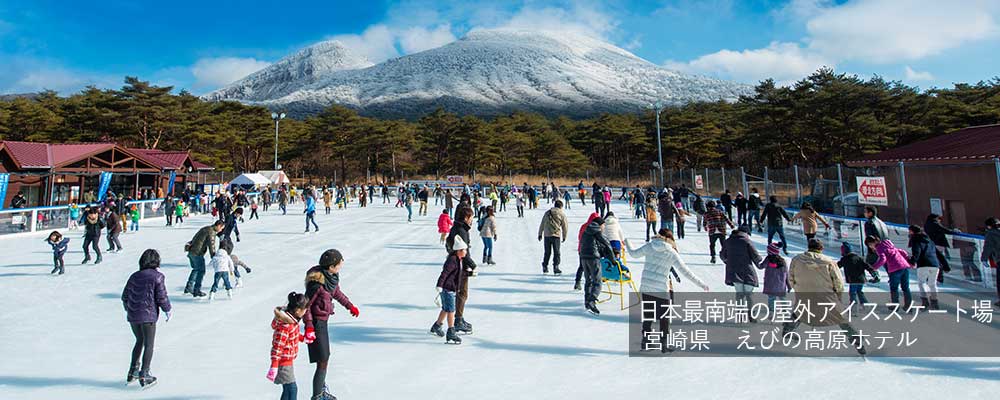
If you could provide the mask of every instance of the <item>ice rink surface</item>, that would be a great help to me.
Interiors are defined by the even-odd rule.
[[[783,399],[850,399],[891,397],[901,399],[987,399],[1000,393],[999,359],[871,358],[867,363],[855,358],[629,358],[627,352],[627,315],[614,303],[602,304],[600,318],[584,313],[581,293],[571,290],[577,265],[576,232],[593,208],[575,203],[567,212],[572,234],[563,247],[563,277],[541,276],[542,244],[536,240],[539,219],[549,206],[544,202],[519,220],[513,210],[498,214],[498,239],[494,251],[495,266],[484,267],[473,280],[465,317],[476,329],[457,347],[427,333],[438,312],[434,287],[445,257],[435,226],[441,206],[431,206],[428,215],[406,222],[406,210],[385,205],[317,213],[320,234],[304,234],[301,204],[292,205],[287,216],[273,210],[241,225],[242,239],[234,252],[254,269],[232,300],[197,301],[181,293],[190,269],[183,244],[212,217],[192,217],[182,227],[164,227],[163,220],[144,220],[141,232],[122,235],[125,252],[105,255],[102,265],[82,265],[81,231],[72,232],[64,276],[50,276],[52,252],[41,236],[0,238],[0,399],[278,399],[281,388],[263,378],[269,366],[272,308],[283,303],[288,291],[304,292],[303,275],[325,249],[337,248],[346,255],[340,287],[362,311],[357,320],[340,307],[331,319],[332,354],[328,383],[339,399]],[[160,383],[146,391],[124,385],[133,339],[119,298],[127,277],[137,269],[138,256],[147,248],[159,249],[174,310],[170,322],[159,321],[152,371]],[[687,265],[716,291],[726,291],[722,264],[709,264],[706,234],[696,232],[689,220],[687,239],[678,242]],[[644,222],[631,218],[627,204],[616,202],[613,206],[628,237],[638,246],[644,238]],[[304,345],[295,366],[301,400],[309,397],[312,370]],[[482,241],[472,240],[473,258],[481,259]],[[638,282],[643,260],[629,261]],[[685,280],[678,291],[699,290]],[[763,254],[763,238],[755,234],[754,240]],[[208,271],[205,292],[212,285]],[[792,245],[793,256],[803,248]]]

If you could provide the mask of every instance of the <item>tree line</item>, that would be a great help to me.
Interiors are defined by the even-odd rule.
[[[703,102],[669,107],[660,114],[664,164],[668,168],[760,166],[826,166],[970,126],[998,123],[1000,119],[1000,79],[925,90],[877,77],[867,79],[822,68],[790,86],[779,86],[772,80],[762,81],[737,102]],[[287,119],[280,121],[279,160],[290,176],[332,177],[355,180],[370,174],[380,179],[403,176],[464,174],[581,176],[589,171],[592,176],[646,176],[657,158],[655,114],[651,111],[599,115],[584,119],[520,112],[490,119],[452,113],[441,109],[413,121],[384,119],[361,115],[349,108],[336,105],[303,120]],[[190,150],[197,159],[226,171],[241,172],[269,169],[273,163],[274,123],[266,107],[229,102],[207,102],[187,92],[128,77],[121,89],[88,88],[64,98],[51,91],[0,102],[0,139],[54,142],[112,141],[133,147]]]

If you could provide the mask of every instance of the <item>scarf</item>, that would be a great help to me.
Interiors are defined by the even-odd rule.
[[[324,275],[324,287],[328,292],[333,293],[336,289],[339,283],[339,274],[335,273],[330,273],[328,268],[323,268],[319,271]]]

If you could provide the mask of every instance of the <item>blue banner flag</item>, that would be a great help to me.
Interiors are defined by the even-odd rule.
[[[6,201],[6,194],[9,181],[9,173],[0,173],[0,210],[2,210]]]
[[[98,198],[98,202],[103,202],[110,185],[112,176],[112,172],[101,172],[100,176],[100,180]]]

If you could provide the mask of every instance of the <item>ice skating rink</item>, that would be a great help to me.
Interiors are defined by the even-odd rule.
[[[183,246],[211,217],[191,217],[183,227],[165,227],[162,220],[143,220],[141,232],[122,235],[123,254],[105,254],[102,265],[82,265],[82,231],[71,232],[64,276],[50,276],[52,254],[42,235],[0,240],[0,399],[277,399],[281,389],[264,378],[269,366],[272,308],[283,303],[288,291],[304,292],[304,273],[326,248],[339,248],[346,257],[340,287],[362,311],[358,320],[339,308],[331,320],[332,355],[328,380],[331,392],[341,399],[803,399],[851,399],[890,396],[899,399],[993,399],[1000,390],[999,359],[870,358],[867,363],[855,358],[629,358],[627,354],[627,315],[613,303],[602,304],[600,318],[584,313],[581,293],[571,290],[577,264],[576,231],[594,207],[575,204],[567,211],[572,233],[563,247],[563,277],[541,276],[542,244],[536,240],[539,219],[549,206],[543,201],[538,210],[526,210],[526,219],[517,219],[513,208],[498,215],[498,239],[493,253],[497,266],[483,267],[473,280],[465,317],[476,329],[460,346],[444,345],[444,339],[426,333],[437,315],[435,283],[446,255],[435,231],[439,205],[407,225],[405,210],[387,205],[316,213],[321,233],[304,235],[301,204],[293,205],[285,217],[273,209],[239,226],[243,237],[234,252],[254,269],[233,299],[195,300],[181,293],[190,269]],[[124,385],[133,339],[119,298],[127,277],[137,269],[138,256],[146,248],[158,248],[163,258],[162,268],[174,309],[171,321],[158,323],[152,370],[160,384],[145,391]],[[678,242],[684,259],[716,291],[732,290],[723,284],[723,264],[709,264],[706,236],[689,223],[687,239]],[[644,221],[632,219],[627,204],[616,202],[613,207],[628,237],[637,245],[644,239]],[[308,399],[312,370],[304,345],[295,364],[300,399]],[[473,259],[481,259],[482,241],[473,239]],[[631,260],[638,282],[643,260]],[[685,280],[678,291],[699,290]],[[764,254],[763,238],[755,234],[754,240]],[[800,239],[790,249],[795,254],[802,251]],[[884,283],[866,290],[885,290]],[[212,285],[208,271],[205,292]],[[801,237],[795,227],[786,232]]]

